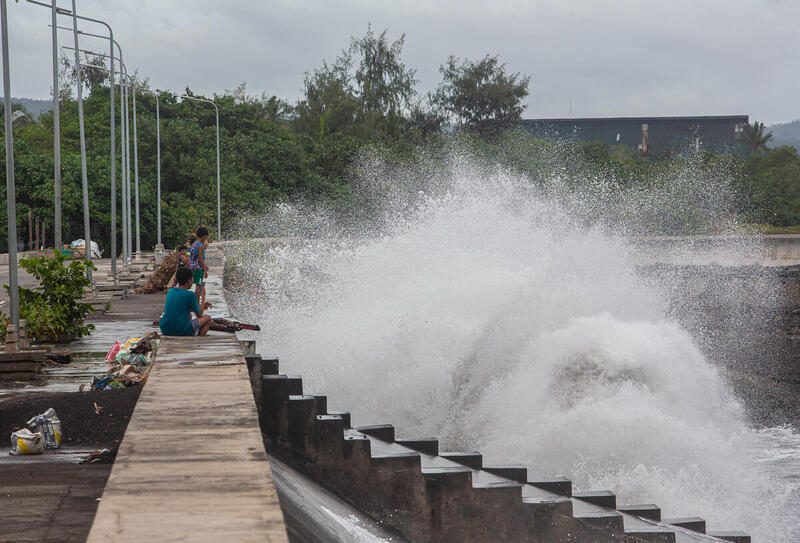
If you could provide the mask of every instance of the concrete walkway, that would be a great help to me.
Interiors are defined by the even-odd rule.
[[[262,442],[246,367],[235,335],[201,338],[165,338],[161,340],[156,364],[142,392],[120,448],[87,541],[254,541],[287,542],[283,519]]]

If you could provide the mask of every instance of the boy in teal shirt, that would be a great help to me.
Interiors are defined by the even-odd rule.
[[[212,322],[210,317],[202,313],[213,306],[205,301],[201,310],[199,306],[195,294],[191,292],[193,281],[192,270],[188,268],[179,268],[176,273],[177,287],[170,289],[167,293],[163,316],[158,323],[163,335],[180,336],[206,336]],[[191,318],[191,311],[196,314],[198,318]]]

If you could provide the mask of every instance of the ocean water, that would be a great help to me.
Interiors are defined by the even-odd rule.
[[[240,253],[238,263],[251,272],[234,291],[231,306],[240,318],[259,321],[258,352],[280,357],[282,372],[302,374],[306,391],[328,395],[330,409],[350,410],[354,424],[392,423],[403,437],[439,436],[441,450],[480,450],[487,463],[520,462],[535,476],[568,476],[578,490],[614,490],[620,503],[657,503],[666,517],[702,516],[711,529],[746,530],[759,542],[800,542],[800,433],[792,427],[759,428],[749,425],[745,409],[726,385],[722,371],[702,355],[696,331],[686,329],[670,317],[667,287],[640,275],[631,236],[642,224],[624,195],[539,190],[527,180],[502,171],[472,173],[468,164],[460,164],[435,182],[435,190],[421,190],[403,204],[402,214],[393,202],[379,229],[372,223],[354,234],[318,227],[313,238],[304,230],[283,232],[293,238],[282,244]],[[663,192],[648,196],[654,208],[687,203]],[[294,225],[305,210],[283,206],[264,212],[269,217],[292,215]],[[740,246],[739,251],[759,250],[754,246]],[[322,225],[330,216],[314,217]]]

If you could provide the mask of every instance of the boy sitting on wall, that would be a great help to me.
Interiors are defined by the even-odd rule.
[[[187,267],[177,269],[176,276],[178,286],[170,289],[167,293],[163,316],[158,323],[163,335],[180,336],[205,336],[213,322],[208,315],[203,315],[204,311],[213,307],[210,303],[204,301],[202,310],[199,306],[195,294],[190,291],[193,284],[193,271]],[[196,318],[191,318],[191,312],[195,312]]]

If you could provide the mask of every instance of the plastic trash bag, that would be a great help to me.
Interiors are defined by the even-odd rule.
[[[119,341],[115,341],[115,342],[109,350],[104,361],[111,362],[115,361],[117,353],[118,353],[121,347],[121,343]]]
[[[37,432],[32,432],[27,428],[11,433],[11,444],[10,455],[41,454],[44,452],[44,438],[42,434]]]
[[[53,408],[50,408],[42,414],[34,417],[27,422],[27,429],[34,433],[40,433],[43,437],[43,444],[45,449],[52,449],[59,448],[62,440],[62,433],[61,422]]]

